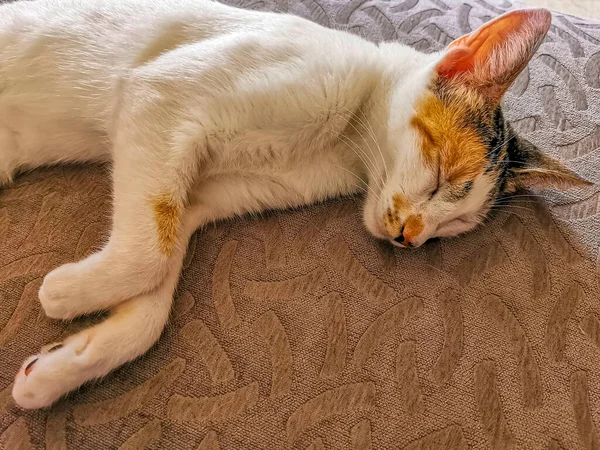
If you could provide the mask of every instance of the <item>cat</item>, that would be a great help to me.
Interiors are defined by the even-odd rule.
[[[0,182],[7,185],[19,171],[65,162],[112,162],[114,207],[111,236],[103,249],[83,260],[56,268],[46,276],[39,291],[40,306],[51,319],[69,319],[99,310],[111,310],[108,319],[26,359],[14,380],[13,397],[19,406],[32,409],[49,406],[66,393],[145,353],[158,339],[167,321],[190,234],[207,223],[248,213],[295,207],[365,191],[363,221],[370,234],[401,247],[418,247],[432,237],[452,237],[470,230],[483,222],[498,199],[522,188],[573,187],[591,184],[516,134],[501,112],[501,98],[543,41],[552,20],[549,12],[542,9],[510,11],[451,43],[444,51],[428,55],[395,42],[375,44],[347,32],[325,28],[296,16],[243,10],[204,0],[41,0],[0,6]]]

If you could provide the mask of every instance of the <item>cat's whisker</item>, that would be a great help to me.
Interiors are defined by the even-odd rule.
[[[356,174],[350,170],[344,167],[331,163],[330,164],[329,162],[325,164],[328,164],[332,166],[345,171],[353,176],[358,180],[363,183],[366,187],[368,189],[363,188],[366,193],[367,189],[380,201],[381,199],[380,195],[376,193],[374,189],[366,182]]]
[[[349,138],[345,136],[338,136],[342,143],[343,143],[349,148],[353,151],[363,164],[369,175],[376,181],[377,181],[374,173],[372,168],[369,163],[362,154],[359,150],[358,145]]]
[[[491,206],[489,210],[502,211],[506,212],[508,208],[523,210],[534,213],[535,211],[531,208],[522,207],[513,205],[501,205],[497,206]]]
[[[494,153],[499,149],[505,145],[513,139],[514,139],[518,136],[515,134],[513,134],[510,138],[506,139],[501,143],[492,149],[491,149],[486,153],[485,157],[489,157],[490,155]],[[502,160],[502,162],[506,161],[507,160]]]
[[[349,148],[354,151],[356,155],[361,161],[365,166],[369,174],[373,179],[374,181],[378,181],[373,169],[365,159],[362,151],[359,152],[360,148],[358,145],[347,136],[343,135],[334,135],[334,133],[330,132],[332,136],[339,139]],[[378,186],[381,190],[382,185],[378,183]]]
[[[506,163],[521,164],[523,164],[523,161],[520,161],[508,159],[504,159],[500,162]],[[552,173],[556,173],[562,175],[564,175],[564,173],[559,171],[557,171],[550,169],[544,168],[543,171],[545,172]],[[526,168],[525,166],[521,168]]]
[[[433,269],[441,274],[445,276],[449,279],[454,280],[454,279],[451,274],[450,274],[442,269],[439,268],[432,264],[428,263],[423,263],[424,266],[429,267]]]
[[[494,204],[509,204],[513,203],[520,204],[531,204],[530,200],[526,198],[520,198],[522,199],[516,198],[518,199],[497,199]]]
[[[376,165],[374,161],[375,157],[374,153],[370,145],[366,140],[359,130],[351,123],[352,119],[356,119],[363,128],[368,132],[367,127],[364,121],[355,113],[346,107],[339,105],[347,111],[347,113],[341,112],[341,115],[347,119],[348,125],[352,126],[356,132],[363,140],[367,145],[371,153],[373,159],[369,158],[369,160],[373,166],[373,168],[376,172]],[[371,132],[371,137],[378,148],[382,159],[382,165],[386,175],[386,178],[388,178],[387,168],[385,162],[381,149],[375,137],[374,132]],[[379,180],[377,180],[380,188],[385,184],[385,181],[380,173],[378,175]],[[375,179],[375,174],[371,170],[371,174]],[[365,154],[364,153],[361,149],[361,153]],[[350,139],[347,135],[346,138]],[[359,145],[355,143],[355,145]]]
[[[378,150],[382,161],[382,167],[383,167],[386,179],[389,179],[389,174],[387,168],[387,164],[385,159],[383,155],[383,152],[375,135],[374,129],[373,128],[371,124],[367,121],[368,130],[367,130],[370,134],[373,141],[377,147]]]
[[[500,198],[503,199],[510,199],[524,197],[539,198],[539,196],[535,194],[510,194]]]
[[[496,199],[495,203],[498,204],[503,204],[514,203],[512,202],[519,204],[530,204],[532,200],[533,199],[531,199],[527,197],[522,197],[524,198],[500,198]]]
[[[361,118],[359,114],[352,114],[366,130],[369,134],[374,143],[377,147],[382,161],[382,164],[386,178],[388,180],[389,176],[387,169],[387,165],[380,146],[377,139],[373,128],[366,118],[365,119]],[[352,113],[348,108],[344,107],[351,115]]]
[[[359,130],[358,130],[354,124],[352,124],[352,120],[355,119],[360,120],[358,116],[345,106],[339,105],[348,112],[336,112],[346,120],[346,124],[352,127],[361,138],[363,137]],[[349,136],[345,135],[342,133],[337,134],[331,131],[332,130],[327,130],[329,134],[335,137],[343,136],[349,139]],[[373,164],[376,162],[369,157],[369,161]],[[368,155],[361,149],[361,151],[366,158]]]
[[[348,125],[350,125],[363,140],[367,146],[371,154],[371,158],[368,158],[371,163],[374,170],[376,170],[376,166],[375,157],[374,153],[368,141],[364,137],[354,124],[353,124],[351,120],[348,120]],[[380,173],[379,176],[380,186],[378,187],[382,187],[384,183],[383,178]],[[351,115],[350,119],[355,118],[358,120],[360,120],[357,115]],[[365,157],[369,156],[365,152],[364,153]],[[344,108],[346,109],[351,113],[349,109],[345,107]],[[350,139],[347,135],[346,138]],[[354,143],[359,147],[358,144]]]

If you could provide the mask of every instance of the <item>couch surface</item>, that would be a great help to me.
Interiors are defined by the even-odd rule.
[[[520,197],[483,227],[458,239],[431,242],[415,251],[393,249],[370,238],[360,222],[360,198],[335,201],[309,208],[222,223],[196,233],[189,248],[170,323],[159,342],[147,355],[72,395],[49,410],[30,412],[15,407],[10,394],[13,377],[25,357],[102,317],[94,317],[67,323],[46,319],[36,297],[42,277],[55,266],[83,257],[101,244],[109,227],[110,193],[107,168],[84,166],[43,169],[19,177],[16,184],[0,192],[0,448],[12,449],[371,449],[588,449],[600,447],[600,194],[598,186],[564,193],[548,192],[542,197]],[[549,37],[505,98],[508,116],[523,135],[591,181],[600,183],[600,23],[555,13]],[[239,0],[237,6],[294,13],[327,26],[344,28],[373,40],[396,40],[426,51],[437,50],[491,18],[518,5],[499,0]]]

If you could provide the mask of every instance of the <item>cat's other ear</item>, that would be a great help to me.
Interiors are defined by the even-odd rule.
[[[512,192],[521,188],[542,189],[552,187],[565,190],[576,187],[590,186],[594,184],[582,178],[559,161],[545,154],[530,142],[525,139],[516,136],[509,147],[508,156],[510,163],[508,176],[507,191]]]
[[[509,12],[483,25],[475,31],[456,40],[450,44],[442,55],[437,65],[437,72],[440,77],[450,80],[456,80],[476,89],[491,100],[499,102],[506,91],[531,59],[547,34],[551,21],[551,13],[544,9],[524,9]]]

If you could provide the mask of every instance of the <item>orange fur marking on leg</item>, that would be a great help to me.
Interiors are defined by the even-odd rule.
[[[167,256],[172,256],[175,248],[179,232],[180,224],[181,206],[171,197],[167,195],[156,196],[152,201],[152,205],[157,226],[158,239],[160,251]]]
[[[478,114],[485,111],[488,107],[476,93],[468,89],[458,89],[459,92],[442,92],[439,96],[430,91],[424,97],[417,105],[416,113],[412,120],[412,125],[421,138],[421,150],[424,162],[433,170],[437,170],[439,164],[440,175],[447,181],[457,185],[473,179],[483,171],[487,164],[487,149],[475,125],[474,116],[486,117],[486,114]]]
[[[404,229],[403,233],[405,240],[409,242],[423,232],[424,228],[424,224],[423,219],[421,214],[416,215],[410,215],[407,219]]]

